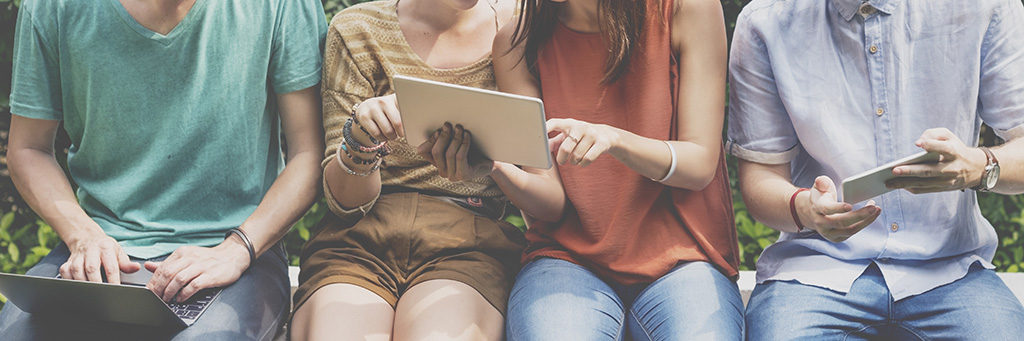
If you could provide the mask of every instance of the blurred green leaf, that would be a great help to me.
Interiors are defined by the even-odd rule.
[[[8,212],[1,217],[0,218],[0,230],[8,230],[11,225],[13,222],[15,217],[14,214],[16,212],[10,211],[12,212]]]
[[[9,244],[8,245],[8,252],[11,258],[11,261],[16,262],[18,262],[20,258],[20,251],[17,245],[13,243]]]

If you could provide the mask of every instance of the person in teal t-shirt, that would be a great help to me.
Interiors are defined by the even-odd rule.
[[[60,236],[64,242],[28,274],[120,284],[120,272],[154,271],[147,287],[166,301],[184,301],[203,288],[226,287],[196,323],[180,333],[168,332],[170,338],[262,339],[273,337],[289,308],[286,259],[278,241],[313,202],[319,185],[323,147],[318,88],[326,23],[320,0],[23,0],[16,30],[8,160],[12,178],[28,203]],[[89,337],[91,333],[109,338],[112,330],[123,330],[127,337],[140,338],[129,328],[33,316],[8,303],[0,314],[0,335],[14,339],[64,338],[44,333],[68,331],[73,338]],[[53,140],[61,120],[72,142],[68,157],[70,177],[78,187],[76,194],[54,157]],[[146,339],[166,337],[144,333]]]

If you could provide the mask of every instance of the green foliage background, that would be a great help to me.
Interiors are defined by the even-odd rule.
[[[0,0],[0,271],[5,272],[23,273],[47,254],[60,241],[52,228],[34,214],[19,196],[10,179],[6,164],[6,151],[10,114],[7,107],[10,88],[13,36],[18,6],[22,0]],[[999,271],[1012,272],[1024,272],[1024,239],[1021,235],[1024,231],[1024,196],[1005,196],[981,192],[979,199],[983,213],[996,228],[1001,243],[993,262]],[[732,183],[735,202],[736,222],[741,248],[742,270],[753,270],[758,256],[763,249],[777,239],[779,233],[751,219],[738,193],[736,180],[733,176]],[[328,211],[322,197],[300,221],[295,224],[284,240],[292,265],[298,265],[298,252],[320,219]],[[750,0],[722,0],[730,39],[739,10]],[[345,7],[366,0],[322,0],[328,20]],[[991,145],[1000,143],[991,132],[986,130],[982,137],[982,144]],[[69,143],[65,134],[57,140],[58,150],[64,150],[65,156]],[[736,174],[735,159],[729,156],[730,174]],[[507,219],[522,227],[522,218],[514,216]],[[7,301],[0,295],[0,302]]]

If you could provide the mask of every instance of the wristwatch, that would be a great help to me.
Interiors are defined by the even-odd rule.
[[[992,190],[996,185],[998,181],[1000,173],[1000,167],[996,158],[989,148],[985,147],[978,147],[986,154],[987,164],[982,175],[980,184],[978,186],[972,187],[973,190],[981,192],[987,192]]]

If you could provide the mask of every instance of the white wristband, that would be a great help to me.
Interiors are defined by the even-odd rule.
[[[668,180],[675,173],[677,166],[677,155],[675,150],[671,143],[667,141],[663,141],[668,147],[670,151],[671,155],[671,162],[669,170],[667,174],[661,179],[656,180],[652,178],[652,180],[657,182],[662,183]]]

